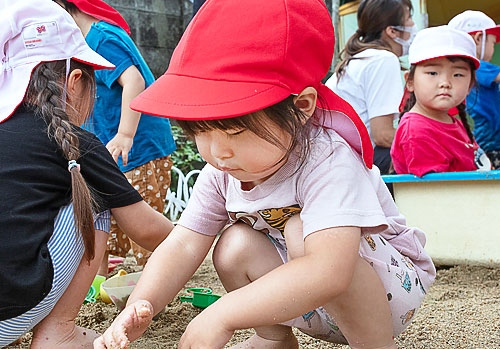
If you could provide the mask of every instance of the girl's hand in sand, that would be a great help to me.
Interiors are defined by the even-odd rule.
[[[187,327],[179,342],[178,349],[187,349],[210,348],[216,349],[221,348],[228,342],[233,334],[234,330],[227,329],[224,319],[221,319],[214,307],[212,306],[206,309],[192,320]]]
[[[153,307],[150,302],[143,300],[139,300],[127,306],[117,317],[103,335],[94,341],[94,348],[100,349],[123,348],[127,348],[131,341],[133,341],[142,335],[150,323],[154,314]]]

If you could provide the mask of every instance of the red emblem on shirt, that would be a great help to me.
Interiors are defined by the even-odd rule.
[[[46,29],[44,25],[42,25],[36,28],[38,32],[39,33],[46,32]]]

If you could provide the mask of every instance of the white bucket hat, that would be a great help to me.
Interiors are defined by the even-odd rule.
[[[51,0],[22,0],[18,1],[6,0],[0,0],[0,21],[2,25],[0,29],[0,122],[8,118],[23,100],[34,68],[42,62],[73,59],[91,65],[96,69],[115,68],[112,64],[94,51],[87,45],[81,32],[71,16],[62,8]]]
[[[492,19],[482,12],[480,11],[467,10],[457,15],[451,19],[448,25],[455,29],[466,32],[472,35],[478,32],[483,32],[482,40],[481,55],[480,59],[484,59],[483,58],[485,50],[486,34],[491,34],[496,35],[496,43],[500,42],[500,26],[495,24],[495,23]]]
[[[496,23],[492,19],[482,12],[480,11],[467,10],[457,15],[451,19],[448,25],[455,29],[463,31],[472,34],[479,32],[486,32],[487,34],[491,34],[496,35],[497,39],[496,43],[500,42],[500,25],[496,25]]]
[[[476,57],[476,46],[474,41],[471,36],[462,31],[456,30],[447,25],[432,27],[421,30],[416,36],[409,50],[409,64],[417,64],[424,61],[441,57],[446,57],[457,56],[469,58],[473,61],[476,69],[479,68],[480,62]]]

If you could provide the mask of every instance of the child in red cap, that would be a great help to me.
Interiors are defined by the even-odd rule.
[[[147,203],[159,212],[163,212],[165,196],[170,183],[172,162],[169,155],[175,150],[175,144],[171,133],[170,120],[136,112],[129,108],[130,101],[147,87],[153,83],[154,77],[129,35],[130,30],[126,22],[116,10],[101,0],[55,0],[71,14],[82,31],[89,46],[116,66],[112,72],[96,72],[96,100],[91,122],[85,127],[96,135],[106,146],[130,182],[139,192]],[[129,239],[112,219],[111,235],[108,241],[108,250],[99,271],[99,275],[107,275],[108,263],[108,253],[124,257],[131,248],[139,265],[145,264],[151,253],[139,246]]]
[[[155,250],[125,308],[106,332],[94,344],[96,348],[123,348],[142,334],[155,314],[174,298],[197,269],[215,242],[213,261],[219,276],[228,293],[191,321],[180,341],[179,348],[223,348],[236,329],[255,328],[257,333],[237,348],[299,348],[292,327],[325,341],[365,348],[396,348],[394,338],[411,322],[435,276],[434,266],[423,248],[426,236],[419,229],[406,226],[376,168],[372,169],[373,151],[367,130],[351,106],[320,82],[330,68],[334,47],[334,33],[330,16],[323,0],[295,0],[279,1],[257,0],[208,0],[192,20],[175,51],[166,73],[132,103],[132,108],[161,116],[176,118],[183,129],[195,139],[200,153],[208,163],[199,176],[188,204],[179,222],[167,239]]]

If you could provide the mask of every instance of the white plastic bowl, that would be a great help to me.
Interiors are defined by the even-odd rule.
[[[125,275],[111,278],[103,282],[101,286],[110,298],[113,303],[120,311],[123,310],[129,297],[138,281],[142,272],[137,272],[135,273],[127,274]]]

